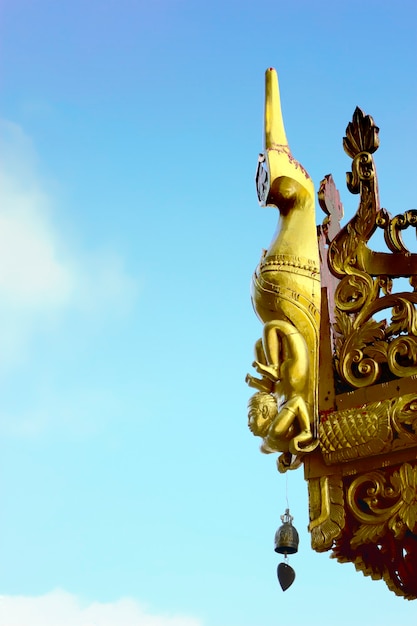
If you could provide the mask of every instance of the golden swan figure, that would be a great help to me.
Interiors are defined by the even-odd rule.
[[[259,203],[263,206],[273,206],[279,209],[278,227],[270,246],[263,254],[252,279],[252,301],[255,312],[263,324],[262,338],[255,344],[255,360],[253,364],[261,379],[247,374],[246,383],[259,390],[249,400],[249,426],[253,433],[263,439],[261,450],[266,453],[283,452],[277,461],[279,471],[297,467],[303,454],[317,448],[318,398],[318,358],[320,315],[320,281],[319,254],[316,230],[314,185],[306,170],[291,154],[283,124],[277,74],[273,67],[266,70],[264,138],[265,150],[259,157],[256,179]]]

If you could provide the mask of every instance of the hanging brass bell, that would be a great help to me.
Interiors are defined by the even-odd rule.
[[[299,539],[298,532],[292,524],[293,517],[289,513],[289,509],[286,509],[285,514],[280,517],[283,524],[276,532],[275,537],[275,552],[287,555],[296,553],[298,551]]]

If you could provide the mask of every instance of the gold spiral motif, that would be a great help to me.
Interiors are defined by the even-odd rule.
[[[374,471],[360,476],[353,481],[347,491],[347,501],[350,511],[360,523],[351,540],[351,546],[355,547],[364,543],[375,542],[389,531],[398,539],[403,538],[407,529],[415,533],[417,529],[417,463],[403,463],[394,473],[379,471]]]
[[[393,485],[387,483],[387,479],[382,471],[374,471],[360,476],[353,481],[349,487],[347,494],[347,499],[349,507],[351,511],[357,520],[365,524],[372,524],[386,522],[398,512],[401,506],[401,495],[400,486],[393,487]],[[394,504],[388,505],[391,500],[395,500]]]
[[[345,354],[341,364],[340,370],[343,377],[349,384],[356,388],[360,388],[369,386],[375,383],[380,378],[380,365],[373,359],[366,356],[362,350],[355,348]]]
[[[373,286],[373,281],[368,275],[356,273],[344,277],[337,286],[335,293],[335,304],[340,310],[352,313],[361,309],[368,300]]]
[[[417,374],[417,341],[416,337],[410,336],[400,336],[395,339],[389,344],[387,358],[389,367],[392,373],[399,377],[408,376]]]

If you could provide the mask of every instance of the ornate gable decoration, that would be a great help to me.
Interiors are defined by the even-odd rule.
[[[380,206],[376,170],[373,155],[379,146],[378,129],[372,118],[357,108],[346,130],[343,147],[352,160],[352,167],[346,178],[349,191],[360,196],[357,213],[344,228],[339,229],[339,219],[344,212],[331,175],[324,178],[320,186],[319,203],[328,216],[318,230],[321,255],[322,296],[322,317],[328,324],[322,324],[320,342],[319,428],[320,452],[305,463],[305,474],[309,482],[312,547],[319,551],[331,549],[340,562],[350,561],[365,574],[385,581],[392,591],[409,599],[417,598],[417,254],[407,249],[401,232],[417,225],[417,211],[411,210],[393,217]],[[382,231],[387,252],[375,252],[368,242],[378,230]]]
[[[344,210],[331,174],[322,180],[317,198],[327,217],[316,232],[310,221],[314,204],[309,176],[291,154],[283,127],[276,74],[270,68],[266,77],[265,150],[258,162],[258,189],[262,186],[261,205],[276,206],[280,214],[279,227],[270,247],[263,254],[253,277],[252,301],[263,326],[262,336],[256,345],[254,366],[261,378],[248,375],[247,383],[258,390],[249,401],[249,425],[253,433],[262,438],[261,450],[265,453],[279,452],[278,469],[282,472],[303,465],[309,488],[310,528],[313,548],[318,551],[332,550],[336,560],[353,562],[356,568],[375,579],[384,579],[390,590],[408,599],[417,599],[417,254],[407,247],[403,235],[407,229],[416,231],[417,209],[394,216],[380,206],[374,155],[379,146],[379,130],[372,118],[357,108],[346,130],[342,147],[352,159],[351,171],[346,174],[348,191],[360,196],[357,212],[344,228],[339,227]],[[374,251],[373,234],[386,251]]]

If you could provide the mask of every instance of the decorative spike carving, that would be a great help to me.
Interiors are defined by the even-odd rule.
[[[346,135],[343,139],[343,147],[346,153],[353,159],[361,152],[373,153],[379,148],[379,128],[376,126],[372,117],[366,114],[358,107],[355,108],[352,120],[348,125],[346,129]]]

